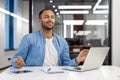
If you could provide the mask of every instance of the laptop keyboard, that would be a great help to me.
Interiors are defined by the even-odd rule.
[[[72,71],[78,71],[76,72],[81,71],[81,68],[80,67],[67,67],[62,69]]]
[[[79,67],[74,67],[75,69],[80,70],[82,69]]]

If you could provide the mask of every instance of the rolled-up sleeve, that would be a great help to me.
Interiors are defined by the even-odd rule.
[[[17,57],[17,56],[21,56],[23,59],[24,61],[28,54],[29,44],[30,46],[29,42],[29,38],[28,40],[27,36],[28,35],[24,36],[19,47],[17,51],[13,57],[11,61],[12,66],[15,67],[17,66],[14,64],[14,62]]]
[[[75,60],[76,59],[72,59],[71,61],[69,51],[69,47],[66,41],[64,39],[63,50],[63,54],[62,52],[63,56],[62,54],[63,60],[63,66],[74,66],[78,65]]]

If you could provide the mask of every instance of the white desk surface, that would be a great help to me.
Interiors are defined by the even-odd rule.
[[[120,67],[112,66],[103,66],[98,69],[94,70],[93,70],[82,72],[78,72],[68,71],[64,70],[64,73],[48,74],[45,73],[40,70],[44,67],[25,67],[25,69],[28,69],[34,71],[29,73],[25,73],[15,74],[10,72],[10,68],[7,69],[1,73],[0,74],[0,80],[120,80]],[[53,68],[61,69],[64,67],[55,67]]]

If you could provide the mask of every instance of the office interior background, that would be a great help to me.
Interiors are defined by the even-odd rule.
[[[57,34],[65,38],[68,43],[70,50],[69,48],[70,53],[70,57],[73,58],[76,56],[79,51],[79,49],[93,47],[109,46],[110,50],[105,60],[104,64],[107,65],[112,65],[119,66],[120,68],[120,61],[119,63],[120,55],[120,28],[120,8],[119,10],[120,5],[120,1],[118,0],[0,0],[0,38],[1,36],[0,43],[0,68],[3,68],[11,65],[10,61],[12,57],[15,53],[18,48],[20,43],[23,36],[29,33],[36,31],[40,29],[40,25],[38,21],[38,17],[39,11],[40,11],[45,8],[50,8],[55,12],[56,16],[56,23],[54,28],[53,31]]]

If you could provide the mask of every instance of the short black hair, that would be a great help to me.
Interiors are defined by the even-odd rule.
[[[39,13],[39,18],[41,18],[42,13],[47,10],[50,10],[55,14],[53,10],[49,8],[48,8],[41,10]]]

